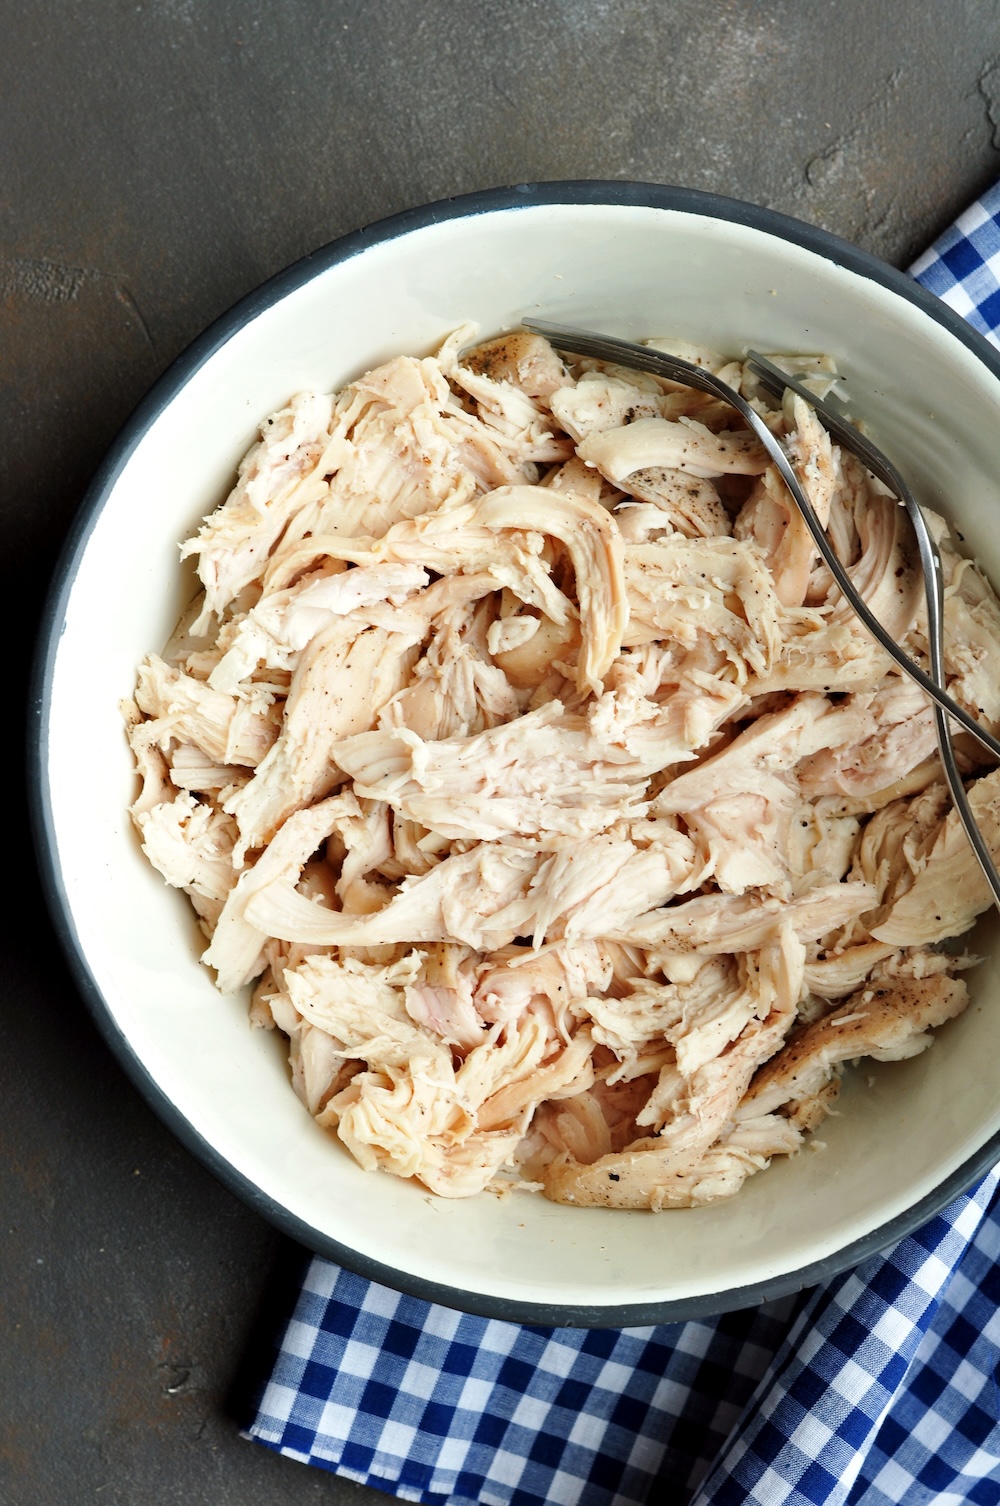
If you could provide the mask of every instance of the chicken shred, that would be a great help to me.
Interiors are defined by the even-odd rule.
[[[563,1204],[657,1211],[728,1198],[776,1156],[793,1155],[833,1106],[847,1062],[900,1060],[923,1051],[969,999],[959,973],[977,960],[940,945],[969,929],[990,898],[939,775],[931,707],[853,618],[763,449],[725,405],[681,384],[589,360],[564,361],[542,337],[514,329],[478,345],[466,324],[429,357],[397,356],[332,396],[305,391],[263,424],[231,494],[185,546],[203,586],[164,652],[147,655],[123,712],[142,787],[131,813],[147,859],[193,903],[222,992],[253,986],[251,1021],[288,1037],[291,1082],[307,1112],[365,1168],[414,1179],[440,1197],[462,1197],[520,1182]],[[738,359],[656,339],[737,384],[779,436],[848,573],[874,613],[918,657],[928,650],[919,574],[906,515],[793,394],[771,407]],[[948,690],[995,732],[1000,729],[1000,602],[932,514],[943,552]],[[978,752],[959,742],[972,805],[990,847],[1000,857],[1000,771],[981,773]],[[780,356],[818,390],[838,379],[828,356]]]

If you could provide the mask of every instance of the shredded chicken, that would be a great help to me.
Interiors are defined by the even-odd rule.
[[[939,777],[932,711],[850,614],[767,455],[724,404],[680,384],[584,359],[567,364],[541,337],[514,330],[480,344],[464,325],[432,357],[392,359],[333,396],[304,392],[264,423],[231,494],[186,545],[204,587],[164,652],[147,656],[123,713],[142,786],[131,812],[147,859],[192,901],[222,992],[253,986],[251,1021],[288,1037],[291,1081],[307,1112],[359,1162],[455,1198],[520,1182],[563,1204],[658,1210],[727,1198],[776,1156],[793,1155],[832,1107],[846,1062],[915,1056],[968,1001],[959,973],[976,960],[939,945],[969,929],[990,898]],[[800,397],[769,407],[751,376],[721,353],[653,340],[740,385],[779,437],[859,592],[914,655],[926,654],[926,623],[907,519],[854,457],[839,450]],[[950,692],[994,730],[1000,725],[1000,603],[936,518],[946,578],[946,665]],[[991,848],[1000,855],[1000,781],[961,743],[972,806]],[[827,356],[779,357],[819,390],[837,379]]]

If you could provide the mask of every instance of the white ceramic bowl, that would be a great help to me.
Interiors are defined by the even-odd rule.
[[[329,390],[397,352],[426,353],[455,323],[474,317],[488,335],[532,314],[634,338],[665,333],[728,350],[815,350],[833,353],[874,433],[922,500],[959,519],[968,544],[1000,582],[1000,359],[987,343],[904,275],[816,229],[745,204],[654,185],[579,183],[517,187],[432,205],[351,235],[297,264],[225,315],[168,371],[129,422],[88,495],[57,573],[38,670],[35,817],[52,908],[84,994],[127,1071],[169,1126],[231,1188],[300,1241],[381,1282],[470,1311],[542,1323],[604,1325],[661,1321],[744,1305],[818,1280],[883,1247],[948,1203],[1000,1155],[1000,989],[993,955],[972,977],[973,1006],[920,1058],[855,1074],[821,1136],[827,1148],[775,1163],[728,1203],[663,1214],[574,1210],[532,1196],[447,1202],[389,1176],[367,1174],[314,1123],[290,1091],[281,1040],[248,1027],[245,999],[221,997],[198,960],[199,941],[186,897],[168,889],[141,855],[126,812],[135,781],[118,711],[143,653],[164,644],[193,585],[177,566],[177,545],[225,495],[259,420],[307,385]]]

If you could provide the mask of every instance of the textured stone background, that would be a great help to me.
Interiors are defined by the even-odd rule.
[[[208,322],[270,274],[343,231],[430,199],[513,181],[586,177],[629,178],[688,185],[756,201],[827,227],[902,266],[1000,171],[1000,3],[996,0],[622,0],[150,0],[51,0],[33,7],[3,0],[0,22],[0,494],[7,533],[2,567],[15,638],[7,653],[16,718],[24,701],[27,648],[59,544],[100,456],[146,387]],[[264,1296],[288,1288],[297,1253],[177,1147],[131,1088],[100,1041],[57,953],[33,871],[19,783],[7,859],[15,880],[0,1009],[0,1498],[4,1506],[191,1506],[265,1506],[380,1497],[241,1442],[233,1418]]]

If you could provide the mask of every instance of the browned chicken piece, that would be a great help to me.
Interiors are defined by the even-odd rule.
[[[772,1113],[789,1103],[808,1103],[825,1089],[841,1063],[868,1056],[883,1061],[903,1060],[919,1054],[933,1042],[929,1030],[960,1014],[969,1002],[965,982],[941,974],[925,978],[907,978],[864,987],[831,1013],[798,1032],[784,1048],[757,1072],[740,1106],[740,1116],[752,1117]]]
[[[462,352],[461,364],[473,372],[494,380],[510,382],[531,398],[547,398],[566,384],[568,374],[564,365],[548,341],[538,335],[522,330],[514,330]]]
[[[735,1146],[730,1149],[720,1145],[706,1151],[695,1161],[676,1165],[671,1153],[660,1148],[656,1141],[643,1141],[616,1157],[603,1157],[578,1175],[578,1184],[561,1167],[547,1173],[544,1183],[544,1195],[554,1201],[580,1206],[659,1211],[669,1208],[695,1207],[733,1196],[742,1186],[747,1176],[768,1166],[768,1157]]]

